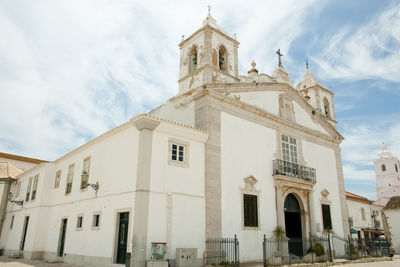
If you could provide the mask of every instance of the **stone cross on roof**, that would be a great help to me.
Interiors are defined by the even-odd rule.
[[[278,66],[281,67],[282,67],[281,56],[282,58],[283,54],[282,55],[279,48],[275,53],[278,55],[278,59],[279,63]]]
[[[211,10],[211,6],[210,5],[206,6],[208,7],[208,12],[209,14]]]

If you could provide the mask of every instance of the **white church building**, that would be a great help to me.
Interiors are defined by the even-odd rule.
[[[0,240],[0,247],[5,255],[22,255],[26,258],[60,261],[86,266],[117,266],[124,263],[127,251],[132,253],[131,266],[146,266],[146,262],[152,259],[153,242],[166,246],[165,258],[170,260],[171,266],[177,265],[183,249],[191,249],[192,266],[203,266],[203,257],[207,256],[206,241],[211,238],[232,237],[236,234],[240,244],[240,262],[262,260],[262,240],[265,233],[268,237],[277,225],[284,227],[289,238],[306,237],[309,233],[320,234],[326,229],[332,229],[338,236],[348,236],[349,230],[340,147],[343,137],[337,132],[332,92],[319,83],[307,68],[302,82],[294,86],[282,64],[278,50],[279,64],[272,75],[259,73],[254,62],[246,75],[238,75],[238,41],[216,25],[216,21],[209,14],[201,28],[180,43],[179,89],[176,95],[162,105],[146,114],[141,114],[51,162],[42,163],[22,173],[11,183],[10,196]]]

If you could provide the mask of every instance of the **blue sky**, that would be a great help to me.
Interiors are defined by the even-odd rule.
[[[212,6],[212,14],[219,26],[231,34],[236,33],[240,42],[239,53],[240,74],[246,74],[252,60],[256,61],[260,72],[271,74],[277,63],[275,52],[279,47],[284,54],[283,63],[295,86],[300,81],[305,70],[305,59],[309,59],[311,72],[327,87],[331,86],[335,94],[336,114],[339,130],[346,139],[341,146],[346,190],[375,199],[375,178],[373,168],[373,160],[383,140],[395,155],[400,156],[400,7],[399,1],[365,0],[339,1],[227,1],[223,0],[197,1],[130,1],[92,0],[82,1],[16,0],[0,2],[0,124],[0,151],[45,159],[53,160],[135,115],[152,109],[177,93],[179,53],[178,45],[182,35],[188,36],[200,27],[207,14],[207,4]]]

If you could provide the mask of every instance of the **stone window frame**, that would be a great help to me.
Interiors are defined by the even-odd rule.
[[[297,153],[298,164],[303,166],[307,166],[307,162],[304,159],[303,148],[302,144],[303,139],[301,138],[301,134],[295,132],[290,129],[285,127],[286,128],[280,128],[276,129],[276,150],[274,154],[275,159],[279,159],[283,160],[282,143],[282,135],[283,135],[296,139]]]
[[[189,143],[184,141],[172,138],[169,138],[168,143],[168,164],[175,166],[183,167],[188,168],[189,166]],[[181,162],[178,160],[172,160],[172,145],[182,146],[184,147],[183,154],[183,162]]]
[[[328,99],[326,98],[328,97],[324,97],[322,102],[323,102],[324,109],[323,111],[323,115],[327,117],[329,120],[331,117],[331,112],[330,103]]]
[[[84,214],[80,213],[82,214],[77,214],[76,227],[76,231],[82,231],[83,229],[84,218]],[[79,218],[83,218],[81,220],[81,225],[79,228],[78,224]]]
[[[258,181],[252,174],[244,179],[245,186],[241,188],[241,211],[242,229],[245,230],[257,230],[261,229],[260,222],[260,207],[259,190],[255,189],[255,185]],[[257,197],[257,226],[245,226],[244,221],[244,195],[253,195]]]
[[[29,177],[28,181],[26,194],[25,198],[25,202],[28,202],[30,199],[31,195],[32,183],[33,177]]]
[[[98,212],[93,212],[92,219],[92,225],[91,230],[100,230],[101,222],[101,211],[96,211]],[[94,223],[95,223],[95,216],[99,216],[98,223],[98,224],[96,227]]]
[[[285,120],[292,122],[296,122],[295,115],[294,107],[293,102],[294,101],[287,93],[283,93],[279,95],[279,116]],[[286,106],[289,106],[289,111],[286,110]]]
[[[62,171],[60,168],[56,173],[54,185],[54,189],[55,189],[59,188],[61,180],[61,177]]]
[[[33,179],[33,183],[31,197],[31,201],[34,201],[36,198],[37,194],[37,190],[39,178],[39,174],[36,174]]]
[[[364,207],[361,207],[360,209],[362,221],[366,221],[366,212]]]
[[[88,162],[88,167],[87,169],[88,175],[86,183],[86,184],[84,187],[83,184],[82,176],[81,174],[80,181],[80,186],[79,184],[80,192],[88,191],[87,190],[88,186],[87,185],[89,182],[90,175],[91,161],[91,156],[87,156],[89,157],[84,158],[82,165],[82,175],[85,170],[85,162]]]
[[[193,43],[189,48],[187,53],[188,65],[188,74],[190,74],[194,72],[198,69],[199,61],[199,46],[197,43]],[[196,52],[196,64],[192,65],[194,57],[193,51],[195,50]]]
[[[329,207],[330,213],[330,217],[331,227],[333,231],[333,226],[332,209],[332,202],[328,197],[330,193],[327,189],[322,189],[320,193],[321,193],[320,204],[321,213],[322,231],[326,230],[325,229],[325,227],[323,219],[323,212],[322,205],[328,205]]]
[[[75,163],[68,165],[68,170],[67,174],[66,185],[65,195],[70,195],[72,192],[73,178],[75,170]],[[68,191],[68,184],[71,184],[69,193]]]

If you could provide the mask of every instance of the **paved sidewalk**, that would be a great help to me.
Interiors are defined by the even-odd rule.
[[[13,259],[6,256],[0,256],[0,267],[77,267],[76,265],[57,263],[52,263],[41,261],[32,260],[18,259]],[[343,264],[333,265],[340,267],[400,267],[400,255],[395,255],[392,261],[385,261],[375,262],[363,263]],[[297,266],[296,264],[292,266]]]
[[[7,256],[0,256],[0,267],[78,267],[75,265],[59,263],[52,263],[41,261],[35,260],[15,259],[11,258]]]

